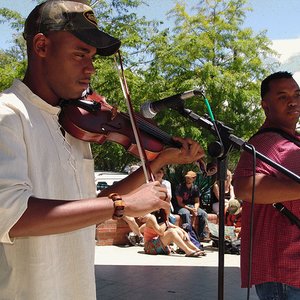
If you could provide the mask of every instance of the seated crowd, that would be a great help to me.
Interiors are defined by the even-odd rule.
[[[164,169],[160,169],[154,176],[157,181],[167,187],[168,193],[167,197],[171,200],[171,212],[160,211],[136,219],[132,218],[124,218],[131,230],[127,237],[131,245],[136,245],[143,246],[146,254],[169,254],[176,249],[178,253],[184,253],[188,257],[197,257],[206,255],[200,242],[210,242],[209,223],[218,224],[219,216],[219,183],[216,176],[217,170],[217,164],[212,162],[201,168],[201,172],[188,171],[184,176],[184,181],[180,183],[174,188],[175,194],[172,199],[172,193],[171,184],[168,180],[164,179]],[[236,238],[239,238],[241,227],[242,201],[236,199],[232,182],[232,173],[227,169],[227,176],[224,183],[225,189],[225,203],[224,218],[225,226],[235,226]]]

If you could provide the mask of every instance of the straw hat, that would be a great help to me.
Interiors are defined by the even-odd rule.
[[[185,176],[185,177],[189,177],[194,178],[198,175],[193,171],[188,171]]]

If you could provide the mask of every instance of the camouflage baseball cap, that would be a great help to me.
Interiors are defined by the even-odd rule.
[[[23,35],[26,41],[28,37],[36,35],[38,33],[47,33],[53,31],[67,31],[71,33],[79,39],[87,44],[97,48],[97,54],[104,56],[108,56],[114,54],[119,48],[121,44],[121,41],[98,29],[97,20],[91,7],[83,3],[74,1],[49,0],[35,7],[26,20],[25,24],[24,33]]]

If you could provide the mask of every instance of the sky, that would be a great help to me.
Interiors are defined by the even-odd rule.
[[[245,26],[250,27],[257,33],[263,30],[267,30],[267,37],[272,40],[300,38],[300,26],[296,24],[300,14],[300,0],[249,0],[248,3],[253,8],[252,12],[247,13],[245,24]],[[167,22],[173,22],[166,20],[165,13],[174,6],[176,2],[175,0],[148,0],[149,6],[145,9],[141,9],[137,12],[144,15],[150,19],[163,20]],[[30,0],[0,0],[0,7],[5,7],[16,10],[26,17],[36,4],[36,1]],[[12,35],[13,31],[5,24],[0,24],[0,49],[6,49],[11,45]],[[190,5],[196,4],[199,0],[187,0],[186,2]]]

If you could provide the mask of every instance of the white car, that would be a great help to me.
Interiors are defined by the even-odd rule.
[[[97,192],[99,192],[108,187],[128,176],[128,174],[126,173],[116,172],[100,171],[96,171],[95,174],[95,181],[97,189]]]

